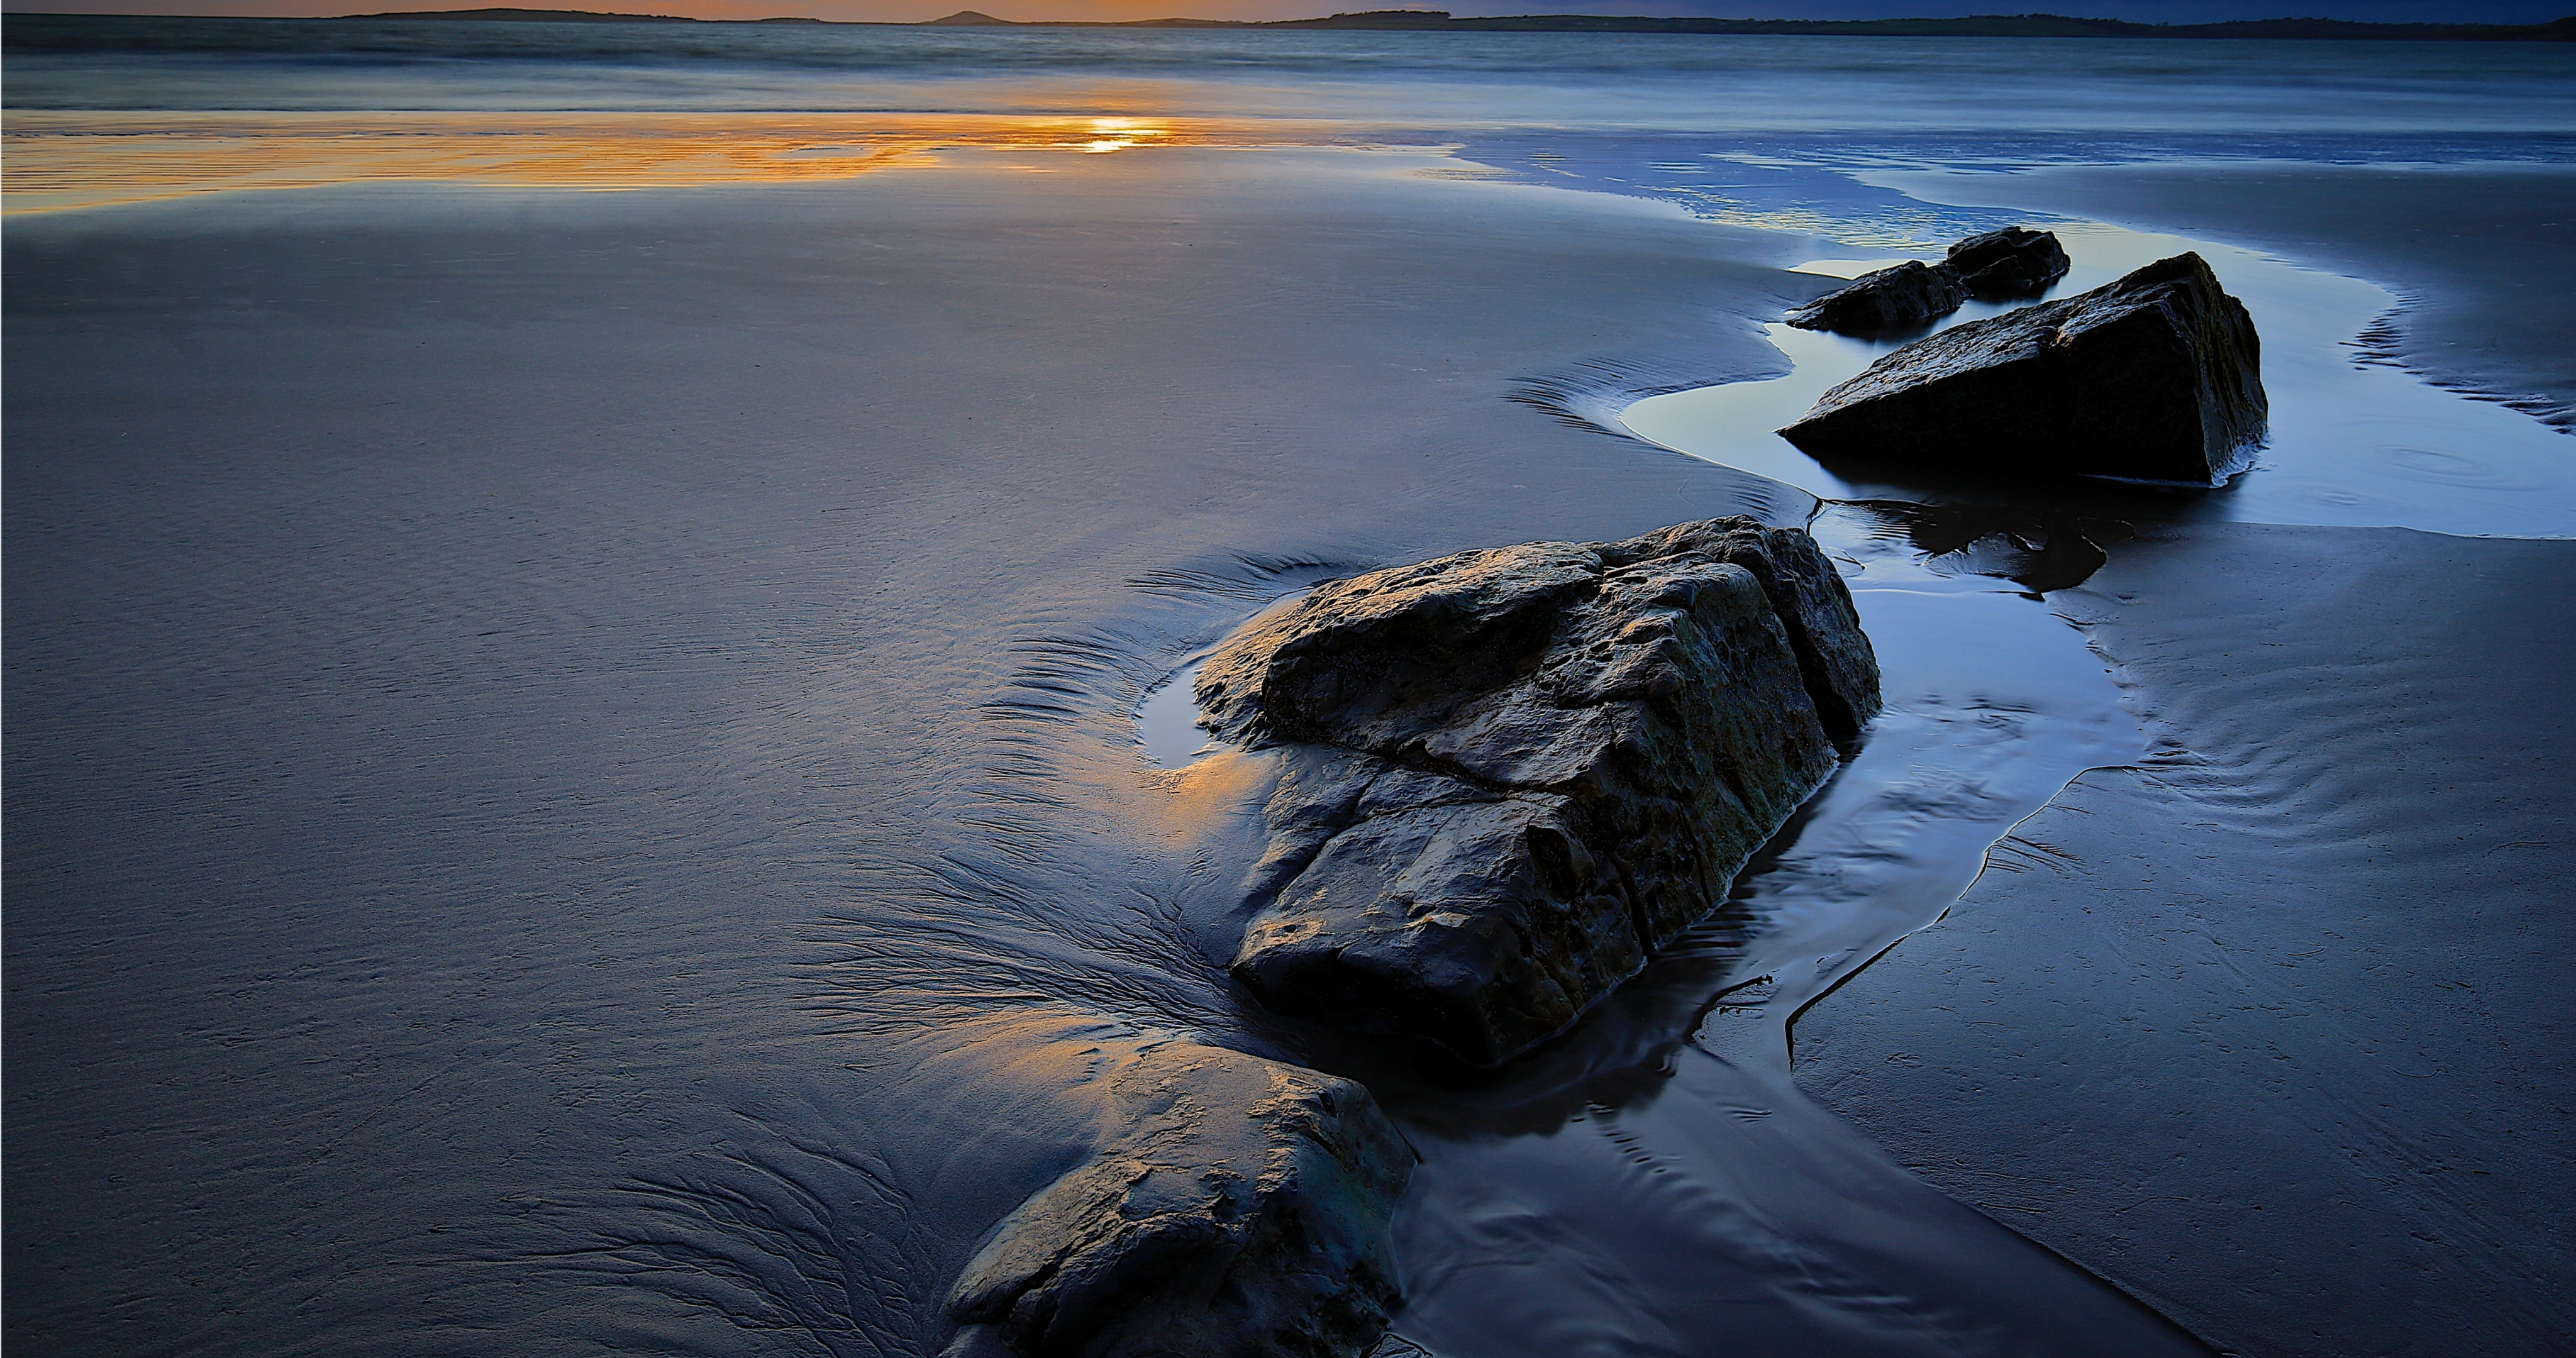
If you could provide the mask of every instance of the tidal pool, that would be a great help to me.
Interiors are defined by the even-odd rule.
[[[2438,387],[2377,358],[2368,336],[2381,332],[2400,299],[2373,284],[2299,266],[2246,249],[2092,223],[2042,223],[2058,234],[2074,265],[2047,297],[2062,297],[2097,287],[2156,259],[2196,249],[2250,311],[2262,340],[2262,370],[2271,405],[2269,438],[2252,467],[2216,493],[2161,497],[2160,515],[2270,523],[2405,528],[2464,535],[2564,537],[2576,532],[2564,509],[2576,492],[2576,442],[2526,413]],[[1776,381],[1733,383],[1650,397],[1628,406],[1618,417],[1626,429],[1654,443],[1794,485],[1822,498],[1918,501],[1995,498],[1990,486],[1937,471],[1891,483],[1882,468],[1839,472],[1812,459],[1773,432],[1802,415],[1825,390],[1921,335],[2013,308],[1974,302],[1920,333],[1873,341],[1770,324],[1765,331],[1794,368]],[[1850,278],[1897,259],[1814,260],[1800,271]]]

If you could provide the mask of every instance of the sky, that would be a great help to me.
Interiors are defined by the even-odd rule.
[[[1175,16],[1220,19],[1276,19],[1313,17],[1341,10],[1400,7],[1404,0],[5,0],[10,12],[272,15],[323,15],[414,9],[458,9],[493,4],[733,18],[797,15],[837,20],[920,21],[969,7],[1011,19],[1128,19]],[[1411,8],[1445,7],[1463,16],[1550,13],[1697,15],[1737,18],[1851,19],[1956,16],[2033,11],[2149,22],[2194,23],[2291,15],[2372,21],[2538,23],[2576,13],[2576,0],[1449,0],[1444,6],[1436,2]]]

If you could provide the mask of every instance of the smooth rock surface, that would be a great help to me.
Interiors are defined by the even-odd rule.
[[[2154,263],[2097,290],[1956,327],[1889,353],[1859,375],[1827,391],[1806,415],[1779,433],[1814,457],[1937,461],[2010,472],[2065,473],[2202,485],[2222,482],[2263,435],[2268,406],[2259,375],[2259,344],[2251,319],[2197,254],[2187,253]]]
[[[1910,261],[1862,275],[1850,285],[1790,312],[1785,323],[1800,328],[1864,335],[1919,326],[1955,311],[1969,294],[1957,276],[1945,267]]]
[[[1268,1007],[1345,1026],[1429,1037],[1468,1061],[1493,1065],[1561,1029],[1724,896],[1737,870],[1835,768],[1834,740],[1852,736],[1879,708],[1876,664],[1839,576],[1806,533],[1729,519],[1682,525],[1618,544],[1537,544],[1462,554],[1328,584],[1256,621],[1212,655],[1197,684],[1210,724],[1233,738],[1297,745],[1269,805],[1272,846],[1247,884],[1257,908],[1232,970]]]
[[[2035,296],[2066,275],[2072,263],[2054,233],[2012,226],[1967,238],[1948,248],[1943,266],[1967,293],[1981,298],[1994,299]]]
[[[954,1358],[1005,1352],[1023,1358],[1157,1358],[1185,1354],[1221,1358],[1356,1358],[1379,1340],[1397,1295],[1386,1227],[1411,1172],[1412,1154],[1364,1088],[1350,1081],[1224,1049],[1174,1041],[1132,1052],[1102,1051],[1110,1105],[1124,1130],[1088,1161],[1037,1193],[1002,1222],[963,1272],[950,1307],[962,1330],[946,1351]]]

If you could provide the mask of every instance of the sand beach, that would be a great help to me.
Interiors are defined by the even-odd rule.
[[[2516,56],[2486,96],[2456,54],[2381,55],[2451,100],[2396,130],[2355,115],[2326,144],[2182,125],[2190,97],[2123,115],[2171,145],[2150,157],[2104,130],[2046,166],[1962,112],[1938,145],[1790,125],[1712,97],[1644,125],[1627,110],[1735,61],[1756,88],[1883,88],[1934,109],[1979,102],[1950,58],[1619,44],[1621,68],[1552,87],[1516,122],[1493,102],[1559,50],[1361,95],[1345,62],[1422,63],[1421,48],[1316,36],[1304,68],[1015,72],[1009,99],[900,72],[865,102],[776,77],[760,110],[597,111],[541,155],[472,140],[528,112],[523,54],[449,99],[329,91],[307,62],[256,119],[136,56],[12,57],[11,173],[44,172],[7,224],[7,1334],[32,1352],[938,1354],[956,1337],[949,1290],[999,1220],[1121,1132],[1096,1070],[1180,1040],[1361,1080],[1420,1158],[1392,1234],[1406,1296],[1381,1354],[1703,1354],[1754,1346],[1834,1354],[2545,1351],[2576,1328],[2564,1291],[2571,1196],[2562,813],[2576,509],[2465,453],[2422,462],[2412,495],[2470,531],[2231,517],[2226,493],[1936,485],[1919,502],[2082,516],[2106,563],[2038,588],[2008,539],[1928,552],[1890,516],[1630,434],[1616,412],[1657,393],[1782,378],[1792,364],[1765,328],[1839,282],[1802,264],[1916,254],[2012,220],[2166,235],[2388,292],[2383,329],[2319,335],[2258,309],[2269,373],[2361,362],[2563,443],[2576,354],[2562,311],[2576,98],[2563,59]],[[1814,531],[1843,569],[1885,668],[1890,711],[1712,919],[1552,1044],[1474,1081],[1262,1009],[1227,975],[1278,759],[1233,747],[1157,760],[1138,710],[1245,619],[1321,580],[1505,543],[1610,541],[1736,513]],[[264,188],[144,145],[221,134]],[[393,125],[415,141],[318,153],[333,121]]]

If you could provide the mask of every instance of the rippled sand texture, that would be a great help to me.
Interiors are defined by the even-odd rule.
[[[105,1350],[549,1352],[589,1346],[919,1352],[940,1342],[944,1293],[983,1231],[1098,1134],[1065,1082],[1088,1040],[1056,1014],[1281,1050],[1223,980],[1235,879],[1257,850],[1258,771],[1152,769],[1129,718],[1147,683],[1312,573],[1537,537],[1611,538],[1740,509],[1803,516],[1807,502],[1674,454],[1593,456],[1613,445],[1502,399],[1515,374],[1627,350],[1693,350],[1712,377],[1756,353],[1756,332],[1707,325],[1711,296],[1767,308],[1770,243],[1629,200],[1411,177],[1416,160],[1163,150],[1033,179],[1011,155],[821,187],[454,201],[426,211],[395,192],[248,195],[29,219],[10,233],[10,975],[11,1267],[46,1280],[9,1308],[14,1337]],[[1558,322],[1623,299],[1598,333]]]
[[[1806,522],[1809,491],[1617,434],[1615,412],[1648,393],[1780,376],[1763,324],[1825,285],[1787,265],[1917,249],[2021,212],[1889,187],[1891,173],[2072,158],[2207,177],[2269,157],[2381,166],[2249,194],[2228,240],[2293,261],[2341,241],[2405,307],[2350,355],[2422,364],[2423,335],[2471,335],[2445,378],[2565,403],[2564,343],[2517,320],[2565,291],[2563,249],[2514,253],[2530,299],[2441,286],[2473,222],[2396,163],[2521,160],[2440,179],[2555,224],[2576,97],[2548,53],[2358,44],[2052,45],[1328,35],[1249,47],[1241,37],[395,25],[239,26],[188,49],[45,46],[10,22],[9,207],[7,298],[8,1338],[84,1353],[932,1353],[945,1295],[988,1227],[1115,1132],[1097,1073],[1166,1035],[1366,1073],[1426,1157],[1397,1229],[1415,1305],[1398,1329],[1457,1358],[1578,1351],[2169,1352],[2192,1342],[2089,1268],[2228,1346],[2341,1353],[2516,1341],[2567,1314],[2547,1278],[2572,1174],[2519,1115],[2559,1085],[2550,984],[2576,945],[2531,892],[2569,873],[2531,723],[2564,706],[2565,640],[2507,605],[2568,592],[2569,546],[2222,524],[2106,503],[2049,507],[2112,564],[2071,595],[2073,547],[1958,538],[2029,505],[1831,506],[1820,520],[1891,663],[1892,714],[1724,909],[1572,1033],[1495,1081],[1463,1083],[1259,1012],[1226,979],[1269,761],[1139,733],[1147,696],[1243,618],[1322,577],[1499,542],[1612,538],[1727,512]],[[2280,1185],[2324,1186],[2335,1253],[2264,1215]],[[2554,494],[2452,479],[2459,493],[2544,519]],[[2139,230],[2183,230],[2143,191],[2099,213]],[[2088,765],[2088,772],[1986,865],[1980,850]],[[1955,919],[1870,959],[1977,881]],[[1802,1097],[1792,1070],[1906,1161]],[[2027,1164],[2058,1189],[1992,1192]]]
[[[2136,768],[2091,772],[1997,848],[1993,870],[1942,923],[1915,935],[1800,1023],[1800,1081],[1935,1184],[2111,1277],[2229,1349],[2280,1354],[2401,1355],[2462,1333],[2488,1352],[2549,1352],[2569,1333],[2561,1280],[2576,1263],[2563,1212],[2571,1183],[2571,1007],[2553,961],[2568,955],[2562,793],[2576,742],[2557,718],[2576,621],[2576,562],[2567,543],[2487,541],[2387,530],[2254,527],[2168,532],[2122,549],[2088,587],[2059,596],[2130,683],[2158,745]]]

